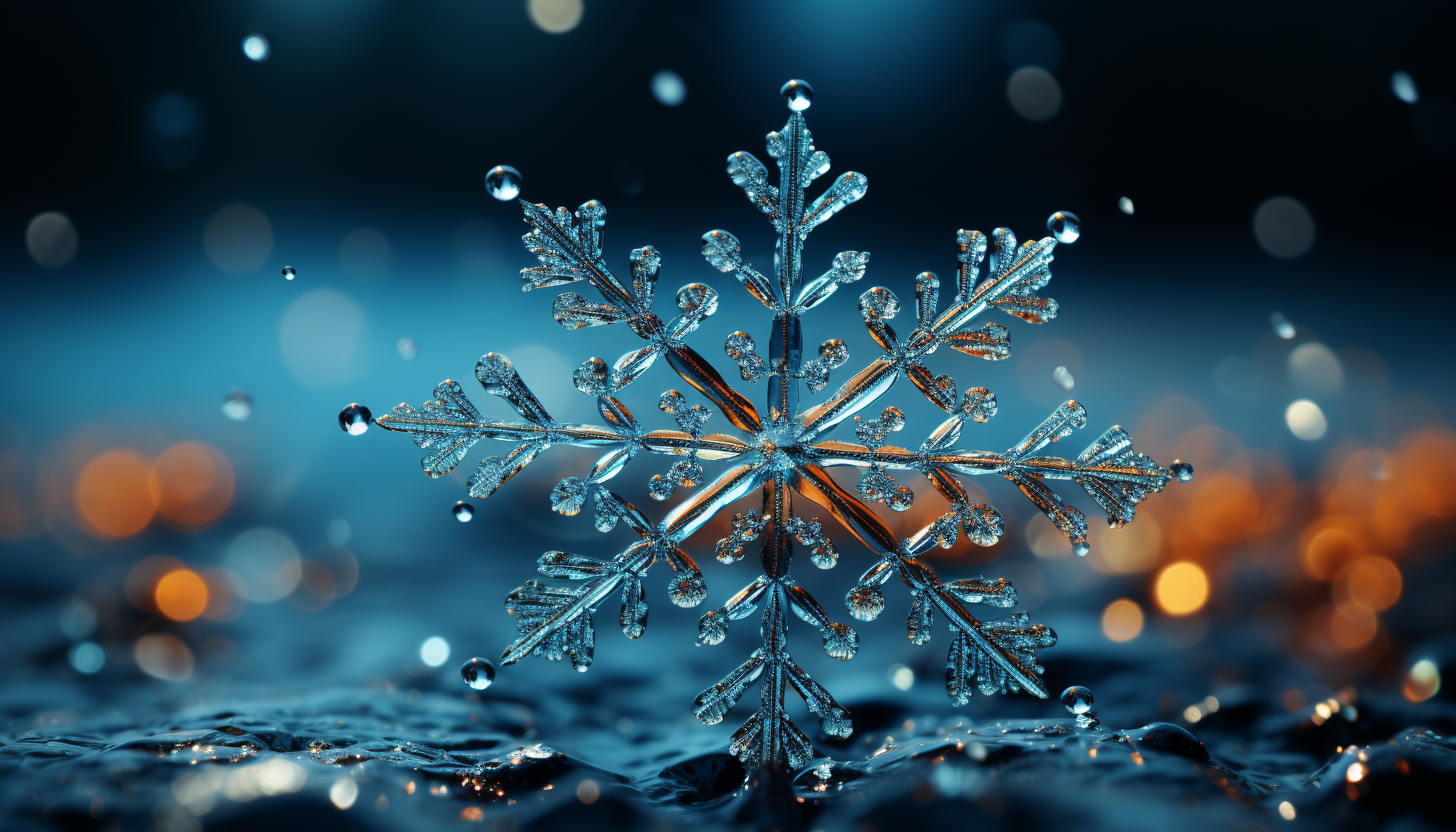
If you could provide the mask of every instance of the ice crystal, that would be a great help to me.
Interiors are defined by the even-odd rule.
[[[684,341],[718,309],[718,293],[708,285],[690,282],[671,296],[679,312],[666,321],[653,309],[662,256],[648,245],[631,252],[626,280],[609,271],[602,241],[606,209],[594,199],[572,211],[519,201],[531,230],[522,239],[540,264],[522,270],[525,290],[585,283],[600,300],[565,291],[552,304],[552,316],[566,330],[623,323],[644,342],[611,363],[591,357],[572,376],[577,388],[595,398],[602,425],[563,424],[546,411],[505,356],[487,352],[475,370],[487,393],[506,400],[520,420],[483,418],[455,381],[445,380],[419,409],[403,404],[375,421],[383,429],[411,434],[431,478],[449,474],[481,438],[515,443],[507,455],[485,458],[468,480],[471,497],[486,498],[553,444],[597,447],[604,453],[583,477],[566,477],[550,492],[552,509],[573,516],[591,503],[600,532],[626,525],[637,539],[607,560],[554,550],[539,557],[538,572],[570,583],[527,581],[506,599],[521,636],[501,655],[506,666],[533,654],[588,670],[597,644],[593,612],[615,594],[620,600],[619,626],[629,639],[642,635],[647,619],[647,572],[658,561],[669,567],[668,598],[680,607],[698,606],[709,594],[699,566],[686,550],[694,534],[718,514],[758,490],[763,503],[734,515],[729,535],[716,544],[717,560],[732,565],[761,537],[762,574],[701,617],[696,640],[703,646],[723,643],[731,623],[761,611],[761,645],[737,668],[696,697],[694,712],[706,724],[720,723],[753,683],[761,686],[761,707],[732,735],[730,749],[751,766],[806,763],[813,756],[812,741],[787,716],[786,696],[796,691],[829,736],[850,735],[850,713],[791,658],[788,641],[791,614],[817,629],[829,657],[851,659],[859,638],[795,581],[790,569],[795,542],[808,549],[815,567],[832,569],[841,559],[820,518],[801,514],[806,502],[818,505],[869,550],[872,561],[844,599],[853,619],[869,623],[884,610],[883,585],[898,575],[913,597],[907,632],[916,645],[929,641],[937,617],[950,628],[946,692],[959,705],[973,694],[1024,691],[1046,698],[1037,651],[1055,645],[1057,635],[1022,612],[982,621],[971,608],[1011,610],[1017,593],[1005,579],[942,580],[923,558],[934,547],[952,548],[963,534],[973,545],[988,546],[1000,539],[1005,523],[993,507],[972,502],[959,477],[997,475],[1017,486],[1084,555],[1088,520],[1050,488],[1049,480],[1074,480],[1118,526],[1133,519],[1135,505],[1175,477],[1133,448],[1127,432],[1114,426],[1073,459],[1046,455],[1047,448],[1086,424],[1085,408],[1068,400],[1014,446],[1001,452],[958,449],[963,428],[996,415],[995,394],[930,372],[924,360],[942,346],[990,361],[1010,356],[1010,333],[1003,324],[978,320],[995,309],[1037,325],[1056,317],[1057,303],[1041,296],[1058,241],[1050,236],[1020,244],[1009,229],[955,232],[956,275],[946,286],[930,271],[917,276],[909,336],[900,338],[889,323],[901,310],[894,292],[879,285],[861,294],[858,311],[882,352],[819,404],[801,405],[800,388],[818,393],[849,357],[843,340],[831,339],[805,357],[801,317],[867,273],[868,252],[841,251],[822,275],[805,279],[800,254],[811,230],[866,194],[866,176],[845,172],[812,202],[805,189],[831,167],[806,125],[807,85],[794,81],[786,87],[791,114],[783,128],[767,135],[767,151],[779,170],[773,185],[766,165],[747,151],[730,154],[726,171],[778,234],[772,270],[765,274],[743,259],[738,238],[720,229],[703,235],[703,254],[711,266],[734,276],[773,316],[766,352],[744,331],[729,333],[723,348],[745,382],[767,381],[767,402],[762,412],[726,382],[711,362]],[[614,396],[661,360],[712,407],[669,389],[658,400],[677,428],[649,430]],[[657,522],[605,485],[641,454],[669,456],[674,464],[648,481],[650,496],[666,500],[677,488],[698,489]],[[886,443],[906,425],[900,409],[868,410],[903,377],[948,417],[914,450]],[[901,539],[869,505],[877,501],[901,512],[912,504],[914,475],[926,478],[949,509],[926,527]],[[841,465],[861,469],[857,496],[836,483],[827,470]],[[737,433],[703,433],[717,412]],[[832,438],[844,423],[853,424],[853,438]],[[710,480],[703,463],[726,463]]]

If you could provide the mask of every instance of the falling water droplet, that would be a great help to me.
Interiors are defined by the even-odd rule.
[[[285,266],[282,270],[282,275],[288,280],[293,280],[296,275],[296,269],[291,266]]]
[[[473,518],[474,510],[472,505],[463,501],[458,501],[453,507],[452,512],[454,516],[459,522],[464,523],[468,522]]]
[[[339,417],[339,422],[341,429],[350,434],[356,436],[361,435],[366,432],[372,420],[370,409],[357,403],[353,403],[341,410]]]
[[[814,94],[812,86],[806,81],[799,79],[792,79],[783,85],[780,91],[781,95],[787,100],[789,109],[797,112],[809,109]]]
[[[1074,242],[1080,237],[1080,220],[1074,213],[1059,211],[1050,216],[1047,221],[1047,229],[1059,243],[1069,244]]]
[[[248,419],[251,413],[252,407],[251,397],[245,390],[235,389],[226,397],[222,406],[222,412],[229,419],[240,422]]]
[[[517,197],[521,190],[522,180],[520,172],[513,167],[505,165],[498,165],[490,170],[485,177],[485,187],[488,193],[497,200],[508,201]]]
[[[1079,557],[1084,557],[1091,551],[1088,542],[1084,539],[1073,541],[1073,550],[1075,555]]]
[[[1192,464],[1176,459],[1170,466],[1169,471],[1181,482],[1187,482],[1191,481],[1194,475],[1194,470]]]
[[[1276,311],[1270,314],[1270,322],[1273,329],[1277,336],[1287,340],[1295,337],[1295,326],[1280,312]]]
[[[1134,215],[1134,203],[1130,198],[1124,196],[1119,199],[1118,204],[1119,210],[1128,215]]]
[[[1060,694],[1060,701],[1069,713],[1079,715],[1090,712],[1095,699],[1091,690],[1083,686],[1069,686]]]
[[[1064,366],[1057,366],[1053,373],[1053,381],[1060,387],[1065,390],[1070,390],[1075,386],[1075,381],[1069,370]]]
[[[400,356],[406,360],[412,360],[418,355],[419,351],[417,343],[413,338],[407,337],[403,337],[397,343],[396,347]]]
[[[476,657],[468,660],[461,668],[461,675],[464,682],[474,690],[484,690],[490,687],[494,681],[496,673],[496,669],[492,663],[482,658]]]

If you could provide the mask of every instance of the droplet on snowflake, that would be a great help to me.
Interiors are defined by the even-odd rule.
[[[838,551],[832,544],[825,542],[811,551],[810,556],[811,561],[817,568],[826,570],[831,569],[838,563]]]
[[[396,343],[396,349],[400,356],[406,360],[412,360],[418,355],[419,349],[415,340],[409,337],[403,337]]]
[[[468,686],[475,690],[484,690],[490,687],[495,680],[496,670],[495,666],[486,659],[476,657],[470,659],[461,666],[461,677]]]
[[[1053,381],[1060,387],[1065,390],[1072,390],[1075,384],[1075,380],[1069,370],[1064,366],[1057,366],[1053,373]]]
[[[1280,312],[1276,311],[1270,314],[1270,323],[1276,335],[1281,338],[1286,340],[1294,338],[1296,333],[1294,325]]]
[[[1418,91],[1412,76],[1404,70],[1393,73],[1390,79],[1390,85],[1393,94],[1402,101],[1408,104],[1416,104],[1419,100]]]
[[[700,577],[690,575],[685,577],[674,577],[668,588],[669,599],[677,606],[686,608],[695,607],[706,599],[708,590],[705,581]]]
[[[473,518],[474,510],[472,505],[463,501],[458,501],[453,507],[452,512],[454,516],[459,522],[464,523],[468,522]]]
[[[297,273],[295,268],[291,266],[285,266],[282,270],[282,275],[288,280],[293,280]]]
[[[895,490],[886,500],[887,505],[893,510],[897,512],[902,512],[908,510],[911,506],[914,500],[914,494],[912,489],[908,486],[904,485],[900,485]]]
[[[664,106],[675,107],[683,103],[685,99],[687,91],[685,82],[679,74],[669,69],[663,69],[653,75],[651,81],[651,90],[654,97]]]
[[[1093,693],[1088,688],[1081,686],[1070,686],[1062,692],[1060,698],[1061,702],[1068,712],[1077,715],[1090,711],[1094,701]]]
[[[485,177],[485,188],[490,195],[499,201],[509,201],[517,197],[521,190],[522,180],[520,172],[513,167],[505,165],[498,165],[490,170]]]
[[[1090,547],[1088,543],[1085,539],[1079,539],[1074,541],[1073,542],[1073,552],[1079,557],[1085,557],[1090,551]]]
[[[877,587],[857,586],[850,590],[846,597],[846,604],[851,614],[857,619],[863,621],[873,621],[884,610],[885,600],[883,594]]]
[[[350,434],[356,436],[361,435],[366,432],[372,420],[372,415],[368,407],[353,402],[339,413],[339,422],[341,429]]]
[[[800,79],[792,79],[783,85],[780,92],[787,102],[790,109],[797,112],[805,110],[811,106],[813,95],[813,88],[809,83]]]
[[[550,496],[552,509],[566,516],[573,516],[579,513],[584,506],[587,494],[586,484],[576,477],[567,477],[560,481],[553,489]]]
[[[251,413],[252,407],[251,397],[245,390],[235,389],[226,397],[222,406],[222,412],[229,419],[240,422],[248,419]]]
[[[1059,243],[1070,244],[1076,241],[1080,235],[1080,220],[1074,213],[1059,211],[1050,216],[1047,221],[1047,229]]]
[[[1130,198],[1124,196],[1119,199],[1118,206],[1120,211],[1127,215],[1134,215],[1134,203]]]
[[[672,494],[675,486],[671,481],[667,479],[661,474],[655,474],[648,483],[649,494],[652,498],[659,501],[663,501],[669,498]]]
[[[1170,465],[1169,470],[1180,482],[1187,482],[1191,481],[1194,475],[1194,470],[1192,464],[1177,459]]]
[[[835,623],[826,628],[823,633],[822,644],[825,653],[832,658],[843,661],[847,661],[855,656],[858,648],[858,634],[851,626]]]
[[[701,617],[698,628],[698,644],[711,646],[722,643],[726,638],[728,626],[728,619],[722,610],[710,610]]]

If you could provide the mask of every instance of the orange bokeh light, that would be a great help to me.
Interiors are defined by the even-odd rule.
[[[170,571],[159,580],[153,593],[157,609],[164,615],[176,621],[186,621],[196,618],[208,608],[209,593],[207,583],[199,574],[189,569],[184,568]]]
[[[1350,518],[1326,517],[1318,520],[1306,529],[1301,545],[1301,561],[1306,573],[1317,580],[1331,581],[1345,565],[1363,557],[1368,553],[1365,535],[1359,523]]]
[[[83,522],[87,531],[95,537],[106,538],[126,537],[138,533],[148,525],[156,510],[148,488],[150,464],[146,458],[131,449],[117,449],[101,454],[84,467],[77,478],[74,489],[74,502],[77,514]]]
[[[1253,530],[1259,516],[1259,503],[1253,488],[1244,480],[1227,471],[1215,471],[1199,484],[1198,501],[1189,507],[1190,519],[1194,530],[1206,540],[1217,545],[1229,544],[1241,539]]]
[[[1391,561],[1382,557],[1370,557],[1360,559],[1342,569],[1335,579],[1334,597],[1341,606],[1357,605],[1376,612],[1384,610],[1395,604],[1400,597],[1403,583],[1399,568]]]
[[[1200,566],[1184,560],[1165,567],[1158,575],[1155,582],[1154,596],[1159,606],[1165,613],[1175,616],[1188,615],[1202,608],[1207,602],[1210,592],[1208,576]]]
[[[1116,642],[1128,641],[1138,636],[1143,628],[1144,616],[1140,606],[1130,599],[1117,599],[1106,606],[1101,617],[1101,627],[1104,634],[1109,640]]]
[[[228,507],[233,496],[234,486],[233,470],[227,458],[217,449],[203,443],[189,441],[172,446],[161,454],[152,467],[149,479],[149,492],[159,513],[168,520],[183,527],[199,527],[216,520]]]
[[[1329,618],[1330,633],[1336,645],[1345,650],[1355,650],[1364,646],[1373,640],[1379,631],[1379,623],[1374,613],[1367,609],[1357,606],[1346,608],[1335,606],[1330,609]]]

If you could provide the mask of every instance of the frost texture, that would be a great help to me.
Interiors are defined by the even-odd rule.
[[[793,113],[783,128],[767,135],[767,152],[779,170],[775,186],[764,163],[745,151],[728,156],[728,173],[778,233],[774,261],[768,274],[744,261],[737,237],[718,229],[702,236],[707,263],[736,278],[773,316],[766,350],[741,330],[728,334],[724,350],[746,382],[766,381],[767,399],[761,412],[684,340],[718,309],[717,291],[692,282],[671,296],[679,311],[666,321],[653,309],[662,256],[649,246],[632,251],[625,281],[609,271],[601,244],[606,208],[592,200],[573,211],[520,202],[531,230],[522,240],[540,264],[521,271],[525,290],[584,283],[600,300],[565,291],[552,304],[553,318],[566,329],[625,323],[644,343],[609,363],[593,356],[573,374],[577,389],[596,397],[602,425],[560,424],[548,414],[503,355],[486,354],[475,371],[488,394],[504,398],[522,420],[483,419],[456,382],[446,380],[420,409],[402,404],[376,421],[383,428],[412,435],[429,477],[447,475],[480,438],[515,443],[507,455],[485,459],[468,479],[471,496],[487,497],[552,445],[596,446],[604,453],[583,477],[567,477],[551,491],[551,507],[566,516],[592,506],[600,532],[626,525],[636,539],[611,560],[549,551],[537,563],[541,575],[574,583],[527,582],[506,599],[521,636],[501,656],[506,665],[533,654],[588,670],[596,643],[593,613],[613,595],[620,603],[618,623],[627,638],[640,637],[647,623],[647,571],[659,561],[669,565],[668,599],[679,606],[698,606],[709,594],[701,571],[684,547],[711,518],[757,491],[762,504],[734,515],[730,536],[716,543],[716,559],[731,565],[761,538],[762,574],[701,618],[696,639],[702,646],[722,643],[732,622],[761,612],[760,649],[694,701],[695,714],[706,724],[720,723],[753,683],[761,687],[761,706],[731,737],[731,750],[751,766],[805,764],[813,755],[812,740],[786,715],[785,698],[795,691],[830,736],[850,735],[850,713],[792,659],[788,643],[790,614],[819,630],[822,649],[837,660],[854,657],[859,636],[796,583],[790,571],[796,540],[818,568],[833,568],[841,557],[819,518],[799,513],[815,503],[870,550],[873,562],[845,597],[852,618],[871,622],[884,610],[883,586],[897,574],[913,596],[907,635],[917,646],[929,641],[938,618],[950,628],[945,688],[957,705],[972,695],[1024,691],[1046,698],[1036,651],[1055,645],[1056,633],[1019,612],[981,621],[971,608],[1012,609],[1018,596],[1006,580],[941,580],[922,558],[934,546],[993,545],[1003,533],[1003,518],[989,505],[971,503],[960,476],[996,475],[1011,481],[1054,523],[1080,555],[1086,552],[1087,519],[1049,487],[1052,480],[1073,480],[1093,498],[1115,527],[1132,520],[1137,503],[1166,486],[1172,474],[1133,449],[1127,432],[1114,426],[1072,460],[1044,453],[1087,423],[1084,407],[1069,400],[1013,447],[1001,452],[959,449],[963,427],[992,419],[998,407],[992,391],[931,374],[923,360],[942,346],[991,361],[1010,356],[1009,328],[980,318],[997,310],[1037,325],[1056,317],[1057,303],[1042,296],[1057,243],[1051,236],[1019,244],[1010,230],[956,232],[956,277],[946,286],[929,271],[918,276],[909,335],[902,339],[889,324],[902,311],[899,298],[886,287],[873,287],[859,297],[859,313],[882,352],[813,407],[800,404],[800,387],[818,393],[849,357],[843,340],[830,339],[806,357],[800,319],[842,287],[865,277],[870,254],[847,250],[832,257],[828,271],[805,279],[800,253],[811,230],[866,194],[867,179],[853,171],[839,176],[819,198],[806,202],[805,188],[830,168],[827,154],[815,148],[802,111]],[[710,406],[691,402],[677,389],[662,393],[659,406],[676,428],[648,430],[613,394],[638,380],[661,359]],[[604,485],[644,452],[674,459],[648,482],[650,496],[665,500],[678,488],[698,489],[658,522]],[[948,417],[914,450],[886,443],[905,426],[900,409],[867,410],[903,378]],[[949,506],[945,514],[907,538],[899,538],[870,506],[874,501],[902,511],[916,498],[908,481],[921,476]],[[861,469],[858,496],[837,485],[827,471],[839,465]],[[704,433],[716,412],[736,433]]]

